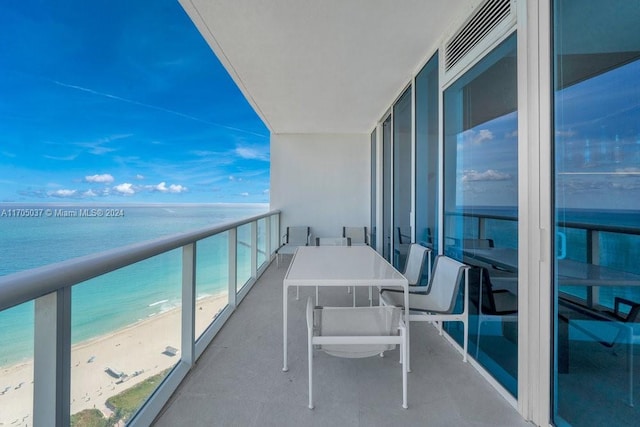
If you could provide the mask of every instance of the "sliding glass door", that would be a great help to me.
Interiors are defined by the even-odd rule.
[[[444,254],[474,266],[470,276],[470,315],[469,348],[473,356],[513,395],[517,395],[518,348],[518,303],[518,194],[517,81],[516,38],[515,33],[499,45],[444,91]],[[456,322],[448,325],[449,333],[461,343],[463,335],[461,324]]]
[[[410,218],[412,185],[411,178],[411,143],[412,113],[411,88],[407,88],[393,107],[393,229],[393,265],[402,272],[406,261],[408,249],[412,239]]]
[[[436,53],[417,75],[415,81],[415,124],[416,134],[415,163],[416,167],[415,178],[415,216],[416,242],[433,249],[434,253],[437,253],[438,206],[439,144],[439,101],[438,56]]]
[[[555,0],[554,5],[554,80],[555,236],[556,257],[554,279],[555,341],[554,376],[554,423],[562,426],[637,425],[640,418],[640,354],[634,355],[640,346],[640,30],[640,0]]]

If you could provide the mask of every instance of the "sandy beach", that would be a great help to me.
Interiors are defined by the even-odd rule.
[[[114,332],[73,346],[71,357],[71,415],[89,407],[101,410],[107,417],[111,414],[105,404],[106,399],[176,364],[180,357],[180,352],[173,356],[165,351],[169,347],[180,349],[180,309],[175,309],[156,315]],[[33,378],[33,360],[8,367],[0,367],[0,426],[32,426]],[[227,303],[227,295],[218,295],[199,299],[196,304],[196,336],[205,329],[215,316]],[[113,375],[106,372],[107,368],[126,374],[128,379],[122,383]]]

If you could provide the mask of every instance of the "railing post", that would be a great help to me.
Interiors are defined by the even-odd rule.
[[[257,239],[258,241],[257,234],[257,220],[252,222],[251,223],[251,278],[256,279],[257,277],[257,254],[258,248]]]
[[[196,283],[196,253],[197,255],[196,242],[183,246],[182,251],[182,314],[181,341],[182,345],[181,354],[181,360],[190,366],[194,363],[195,357],[195,305]]]
[[[588,264],[599,265],[600,259],[600,231],[592,229],[587,229],[586,244],[586,260]],[[590,308],[599,305],[599,286],[587,286],[587,304]]]
[[[50,293],[36,299],[34,307],[35,328],[34,333],[34,384],[33,423],[34,427],[54,425],[58,427],[70,425],[70,406],[71,342],[71,287],[64,287],[55,292]]]
[[[228,305],[235,309],[237,305],[237,227],[228,230],[228,281],[229,279],[228,288]]]
[[[265,260],[267,263],[270,261],[272,248],[271,247],[271,236],[272,226],[271,228],[272,221],[271,216],[267,218],[265,218]]]
[[[486,218],[484,217],[478,217],[478,238],[480,239],[484,239],[486,235]]]

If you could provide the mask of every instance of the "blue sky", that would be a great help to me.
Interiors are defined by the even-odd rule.
[[[251,108],[176,0],[43,0],[9,0],[2,3],[0,15],[0,125],[0,202],[202,203],[207,202],[269,202],[269,132]]]

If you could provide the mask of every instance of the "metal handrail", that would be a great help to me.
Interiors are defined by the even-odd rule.
[[[144,260],[241,226],[280,213],[278,209],[269,212],[240,220],[187,232],[176,234],[76,258],[0,277],[0,311],[40,297],[63,288],[71,286]]]
[[[559,227],[563,227],[575,229],[583,229],[589,231],[598,231],[623,234],[640,235],[640,228],[631,226],[620,226],[604,224],[584,223],[585,222],[564,221],[561,220],[556,222]],[[450,212],[452,211],[446,213],[446,215],[455,216],[461,216],[482,219],[489,219],[509,221],[518,221],[518,218],[510,215],[488,214],[465,212]]]

